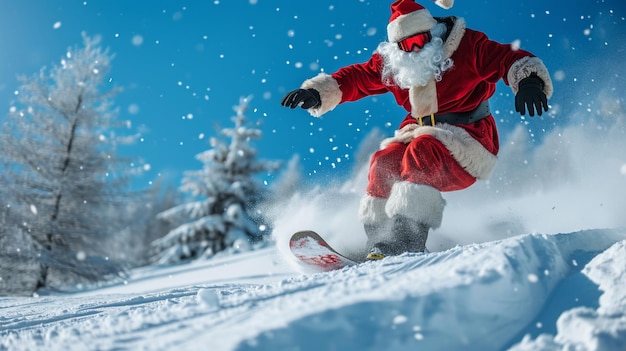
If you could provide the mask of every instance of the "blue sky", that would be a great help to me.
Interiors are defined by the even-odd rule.
[[[57,63],[69,47],[81,45],[81,32],[102,36],[102,44],[115,55],[112,65],[111,82],[125,90],[114,99],[122,119],[131,119],[133,128],[128,134],[141,133],[142,141],[122,152],[146,161],[151,169],[137,181],[140,187],[160,178],[177,185],[183,171],[198,169],[201,165],[193,156],[209,148],[208,141],[221,127],[231,127],[232,108],[242,96],[253,95],[248,118],[264,132],[263,139],[255,143],[261,159],[286,160],[296,153],[300,155],[305,174],[314,182],[349,173],[357,144],[376,126],[389,135],[405,115],[390,96],[380,96],[341,106],[320,119],[314,119],[302,110],[292,111],[280,106],[281,96],[321,70],[331,73],[342,66],[367,60],[378,44],[385,39],[391,1],[325,0],[307,2],[279,0],[151,1],[99,0],[1,0],[0,5],[0,103],[7,114],[18,85],[17,75],[32,75],[42,67]],[[436,16],[455,15],[466,19],[468,27],[484,31],[490,38],[505,43],[520,41],[520,46],[542,58],[553,75],[555,86],[551,116],[524,120],[515,113],[510,89],[502,84],[491,102],[499,124],[502,141],[516,125],[524,124],[537,141],[553,127],[565,124],[572,113],[598,110],[598,91],[616,94],[623,104],[624,68],[619,66],[626,55],[626,6],[622,0],[572,2],[563,0],[514,2],[457,0],[453,9],[446,11],[429,2],[421,2]]]

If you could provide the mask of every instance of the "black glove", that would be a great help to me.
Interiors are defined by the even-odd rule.
[[[548,110],[547,97],[543,90],[544,84],[543,80],[536,75],[532,75],[521,80],[518,86],[518,91],[515,97],[515,108],[517,112],[521,113],[521,115],[525,115],[527,109],[531,117],[534,116],[535,109],[540,117],[543,112]]]
[[[321,99],[320,95],[318,91],[314,89],[297,89],[290,92],[285,95],[281,102],[281,105],[293,109],[300,106],[304,109],[317,108],[321,106]]]

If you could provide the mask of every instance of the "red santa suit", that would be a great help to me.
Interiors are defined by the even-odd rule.
[[[394,136],[384,141],[381,149],[372,156],[367,193],[361,202],[360,217],[365,224],[383,221],[398,214],[412,217],[432,228],[440,227],[445,202],[440,192],[465,189],[479,179],[488,178],[495,165],[499,146],[496,122],[491,114],[471,124],[436,123],[437,115],[472,111],[494,94],[497,82],[501,79],[516,93],[519,81],[535,73],[545,82],[544,91],[549,98],[552,92],[552,85],[548,71],[540,59],[528,52],[489,40],[484,33],[466,28],[466,21],[461,18],[448,18],[452,25],[443,46],[446,57],[452,60],[454,66],[444,71],[439,82],[433,77],[427,84],[404,89],[383,79],[384,58],[376,51],[367,62],[346,66],[329,75],[324,73],[305,81],[300,88],[315,88],[320,94],[322,105],[308,111],[314,116],[320,116],[345,102],[354,101],[367,96],[386,93],[393,94],[398,104],[406,109],[407,113]],[[438,22],[424,9],[407,13],[397,10],[393,13],[388,28],[389,42],[394,43],[409,35],[432,28]],[[419,118],[429,121],[431,113],[435,118],[435,125],[419,125]]]

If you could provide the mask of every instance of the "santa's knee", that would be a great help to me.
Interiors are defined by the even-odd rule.
[[[401,165],[404,152],[405,146],[401,144],[392,144],[386,148],[378,151],[372,156],[368,176],[369,181],[367,189],[367,193],[375,197],[387,198],[394,183],[400,180],[401,174]]]
[[[406,146],[401,143],[393,143],[382,149],[375,152],[372,157],[370,163],[370,172],[384,170],[397,169],[403,157]]]
[[[412,153],[430,153],[437,152],[441,150],[447,150],[440,140],[439,140],[433,135],[426,134],[418,136],[410,141],[407,146],[407,152]]]

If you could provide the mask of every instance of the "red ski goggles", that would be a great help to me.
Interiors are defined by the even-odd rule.
[[[398,42],[398,45],[400,49],[406,52],[416,52],[422,49],[432,38],[430,31],[419,33],[403,39]]]

